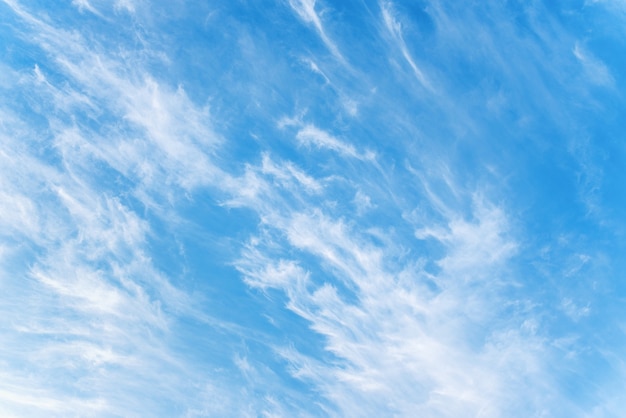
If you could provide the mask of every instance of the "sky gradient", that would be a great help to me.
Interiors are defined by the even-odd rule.
[[[101,0],[0,0],[0,411],[2,417],[595,417],[625,417],[626,391],[626,4],[623,0],[508,1],[232,0],[199,1]]]

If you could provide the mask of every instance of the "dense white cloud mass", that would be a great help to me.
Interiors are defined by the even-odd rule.
[[[491,417],[620,417],[626,400],[626,345],[624,319],[626,227],[624,119],[624,7],[617,1],[444,3],[435,1],[230,1],[66,0],[50,6],[34,0],[2,0],[0,12],[0,210],[0,415],[9,417],[92,416],[271,417],[314,416]]]

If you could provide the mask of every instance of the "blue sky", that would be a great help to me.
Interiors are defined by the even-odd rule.
[[[363,0],[190,1],[108,0],[4,0],[0,1],[0,379],[0,415],[8,417],[344,417],[623,417],[626,403],[626,142],[626,4],[620,0],[459,2]]]

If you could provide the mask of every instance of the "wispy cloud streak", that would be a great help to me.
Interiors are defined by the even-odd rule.
[[[328,49],[340,62],[345,63],[346,61],[336,44],[329,38],[323,25],[320,16],[316,11],[315,8],[317,0],[289,0],[289,3],[292,8],[305,23],[312,24],[321,39]]]
[[[387,29],[400,50],[404,59],[408,63],[412,70],[416,79],[420,82],[422,86],[428,90],[433,90],[431,83],[423,72],[418,66],[409,51],[403,37],[401,24],[394,18],[393,11],[393,6],[391,2],[384,1],[386,2],[381,3],[381,9],[383,21],[386,28]]]

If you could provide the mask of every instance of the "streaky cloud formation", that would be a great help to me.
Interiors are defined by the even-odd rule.
[[[392,3],[390,2],[384,2],[381,7],[384,23],[392,38],[397,44],[404,58],[411,68],[416,78],[426,89],[431,90],[432,86],[421,69],[419,68],[414,59],[409,52],[408,48],[403,38],[401,24],[395,20],[393,16]]]
[[[620,417],[625,400],[624,263],[626,220],[623,129],[624,103],[624,8],[618,1],[441,3],[436,2],[294,0],[263,3],[74,0],[52,6],[26,0],[2,0],[0,68],[0,312],[0,412],[3,416],[358,417]]]
[[[300,18],[307,24],[313,25],[319,36],[330,52],[338,59],[343,62],[345,59],[340,52],[336,44],[331,40],[327,34],[318,12],[316,12],[315,8],[317,1],[315,0],[289,0],[289,4],[298,16]]]

